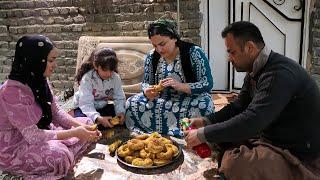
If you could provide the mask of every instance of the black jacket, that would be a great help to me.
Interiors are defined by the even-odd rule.
[[[227,142],[236,142],[248,139],[254,136],[259,136],[272,142],[272,144],[297,152],[320,152],[320,94],[319,89],[316,83],[306,71],[298,64],[292,60],[284,56],[277,53],[271,52],[268,60],[264,67],[253,77],[247,74],[245,78],[243,86],[237,100],[231,103],[218,112],[217,112],[206,117],[214,124],[209,125],[204,128],[204,134],[207,141],[212,143]]]

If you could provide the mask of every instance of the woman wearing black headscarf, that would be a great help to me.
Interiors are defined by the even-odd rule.
[[[47,81],[47,77],[51,76],[57,65],[56,60],[58,52],[51,41],[47,37],[38,35],[32,36],[25,36],[17,41],[15,55],[9,78],[0,88],[0,170],[8,171],[14,174],[23,175],[25,179],[56,179],[64,177],[68,171],[74,164],[75,160],[84,149],[90,144],[85,141],[96,141],[101,135],[100,131],[91,131],[90,120],[86,118],[75,119],[63,111],[58,105],[50,89]]]
[[[156,131],[162,134],[178,136],[183,136],[182,131],[180,131],[179,123],[182,118],[188,118],[207,115],[214,112],[214,108],[210,92],[213,86],[213,80],[207,56],[199,46],[181,40],[177,31],[175,22],[167,19],[160,19],[150,24],[148,31],[148,35],[154,49],[146,56],[144,70],[144,79],[142,85],[142,89],[143,93],[138,94],[128,99],[126,105],[127,109],[126,114],[126,124],[128,128],[135,130],[147,132],[152,132]],[[153,86],[160,83],[160,86]]]

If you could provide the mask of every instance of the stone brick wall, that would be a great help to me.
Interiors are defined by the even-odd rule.
[[[24,0],[20,1],[0,1],[0,82],[5,80],[10,71],[16,41],[25,34],[44,34],[54,41],[56,45],[60,50],[60,55],[57,60],[58,66],[55,73],[50,79],[56,91],[62,90],[73,86],[76,61],[78,42],[79,37],[84,35],[99,36],[146,36],[146,28],[150,22],[157,19],[167,13],[172,14],[175,18],[177,14],[177,7],[176,0],[40,0]],[[200,44],[201,40],[199,35],[202,18],[199,9],[199,0],[180,0],[180,33],[185,40]]]
[[[311,52],[312,56],[311,67],[311,72],[312,76],[316,79],[319,86],[320,88],[320,1],[316,1],[315,6],[315,8],[312,14],[310,22],[311,26],[310,40]]]

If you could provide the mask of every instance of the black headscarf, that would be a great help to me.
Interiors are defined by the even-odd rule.
[[[179,34],[177,30],[177,24],[174,20],[166,19],[158,19],[150,24],[148,28],[148,36],[150,40],[151,36],[158,35],[164,36],[168,36],[175,39],[180,40],[180,38]]]
[[[46,69],[47,63],[47,57],[49,53],[54,47],[53,43],[46,37],[41,35],[35,35],[33,36],[25,36],[19,39],[16,45],[15,55],[14,60],[12,64],[12,68],[9,77],[9,79],[15,80],[27,85],[31,88],[36,101],[40,106],[42,110],[42,116],[40,120],[36,125],[41,129],[49,129],[49,126],[52,120],[51,104],[52,100],[52,95],[50,90],[45,76],[43,75]]]

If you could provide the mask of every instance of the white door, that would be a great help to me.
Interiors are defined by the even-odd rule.
[[[208,48],[208,52],[215,81],[214,90],[236,90],[241,88],[243,81],[244,73],[239,73],[235,71],[231,64],[227,62],[227,56],[223,40],[221,37],[221,32],[225,26],[233,22],[243,20],[252,22],[258,26],[264,38],[266,44],[273,50],[279,53],[287,56],[302,64],[303,27],[304,23],[303,19],[304,9],[304,5],[302,0],[220,0],[207,0],[208,13],[204,15],[205,22],[207,19],[208,37],[207,42],[203,45]]]
[[[214,80],[214,85],[213,89],[217,91],[224,91],[230,89],[229,76],[230,66],[226,58],[226,53],[224,45],[224,41],[221,37],[221,32],[225,26],[229,25],[229,6],[228,8],[229,2],[226,0],[202,0],[201,3],[200,9],[203,14],[203,20],[201,32],[202,42],[202,46],[206,51],[208,55]]]

